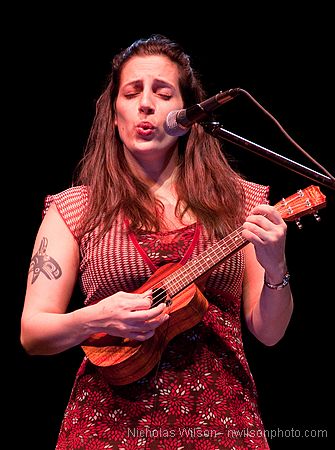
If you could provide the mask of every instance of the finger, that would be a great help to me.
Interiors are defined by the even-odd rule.
[[[137,334],[145,334],[153,332],[160,326],[169,319],[169,315],[165,314],[161,314],[158,318],[153,319],[149,321],[143,322],[132,322],[134,323],[128,325],[128,333]]]
[[[167,320],[169,319],[169,315],[163,314],[161,316],[155,319],[148,321],[145,322],[141,321],[137,322],[132,322],[127,324],[127,335],[132,334],[140,334],[152,332],[161,325]]]
[[[152,331],[144,332],[139,332],[129,333],[129,334],[128,338],[140,341],[144,341],[150,338],[154,335],[154,330],[150,330]]]
[[[242,237],[248,241],[254,244],[263,244],[263,240],[260,239],[257,234],[253,232],[246,228],[245,227],[242,231]]]
[[[134,327],[133,327],[128,330],[128,333],[134,334],[138,334],[140,335],[149,333],[154,334],[155,330],[162,324],[160,322],[156,322],[150,323],[146,322],[146,323],[140,325],[142,326]]]
[[[265,230],[271,230],[274,224],[266,217],[262,215],[249,215],[244,223],[248,226],[248,224],[252,225],[257,226]]]
[[[268,205],[258,205],[251,210],[250,216],[254,215],[258,215],[263,216],[267,218],[272,222],[277,225],[282,223],[283,221],[282,217],[279,212],[275,209],[275,207]]]
[[[161,304],[158,305],[158,306],[148,309],[135,310],[131,312],[131,316],[130,316],[132,320],[141,321],[143,321],[142,322],[151,320],[158,316],[164,311],[166,307],[165,303]]]
[[[267,234],[271,233],[273,226],[272,224],[272,227],[267,224],[259,216],[254,216],[257,218],[254,222],[250,221],[246,221],[243,225],[243,229],[242,236],[250,240],[250,238],[255,237],[260,238],[258,239],[264,240]]]
[[[131,296],[130,299],[130,304],[131,308],[129,308],[133,311],[142,310],[147,310],[151,308],[152,302],[152,297],[153,296],[148,293],[150,291],[146,291],[146,293],[138,294],[128,294]]]
[[[153,290],[151,289],[149,289],[147,290],[140,295],[143,295],[144,297],[148,297],[152,298],[152,296]]]

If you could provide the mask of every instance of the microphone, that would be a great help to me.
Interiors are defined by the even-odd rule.
[[[169,113],[164,124],[164,128],[167,134],[174,136],[181,136],[187,133],[189,129],[194,123],[199,122],[208,117],[208,114],[223,104],[233,99],[240,92],[240,88],[233,88],[215,95],[204,101],[185,109],[174,110]]]

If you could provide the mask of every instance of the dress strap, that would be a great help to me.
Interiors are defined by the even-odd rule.
[[[187,262],[191,255],[195,247],[198,242],[200,234],[201,225],[197,220],[196,225],[196,226],[193,238],[189,247],[182,259],[181,258],[180,264],[184,265]]]
[[[130,227],[129,220],[126,218],[124,218],[125,224],[128,230],[128,234],[131,241],[143,259],[148,265],[153,272],[159,268],[153,262],[139,243],[135,233],[130,231]],[[182,258],[179,262],[181,265],[185,264],[190,257],[199,239],[201,226],[199,222],[196,222],[195,227],[194,234],[190,245]],[[176,232],[179,230],[175,230]]]

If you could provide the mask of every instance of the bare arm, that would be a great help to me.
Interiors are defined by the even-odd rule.
[[[248,217],[244,226],[243,236],[255,245],[249,245],[245,248],[246,262],[246,269],[243,288],[243,301],[245,318],[249,330],[262,342],[266,345],[274,345],[283,337],[290,320],[293,309],[293,300],[289,284],[282,289],[277,290],[271,289],[264,284],[264,275],[270,284],[280,284],[287,270],[285,256],[285,244],[287,227],[280,215],[274,208],[268,205],[261,205],[253,209],[252,214]]]
[[[144,340],[152,336],[156,327],[160,325],[168,317],[162,313],[164,305],[149,309],[151,304],[151,293],[136,294],[120,292],[104,299],[97,304],[81,308],[71,312],[66,312],[76,283],[79,265],[79,251],[78,244],[62,219],[54,205],[52,205],[46,215],[37,234],[27,281],[27,286],[24,306],[21,321],[21,343],[29,354],[55,354],[80,344],[91,335],[97,332],[105,332],[112,335]]]

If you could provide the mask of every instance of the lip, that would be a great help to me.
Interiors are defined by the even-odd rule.
[[[136,126],[136,131],[139,135],[144,136],[149,136],[153,134],[156,128],[151,122],[147,121],[140,121]]]

